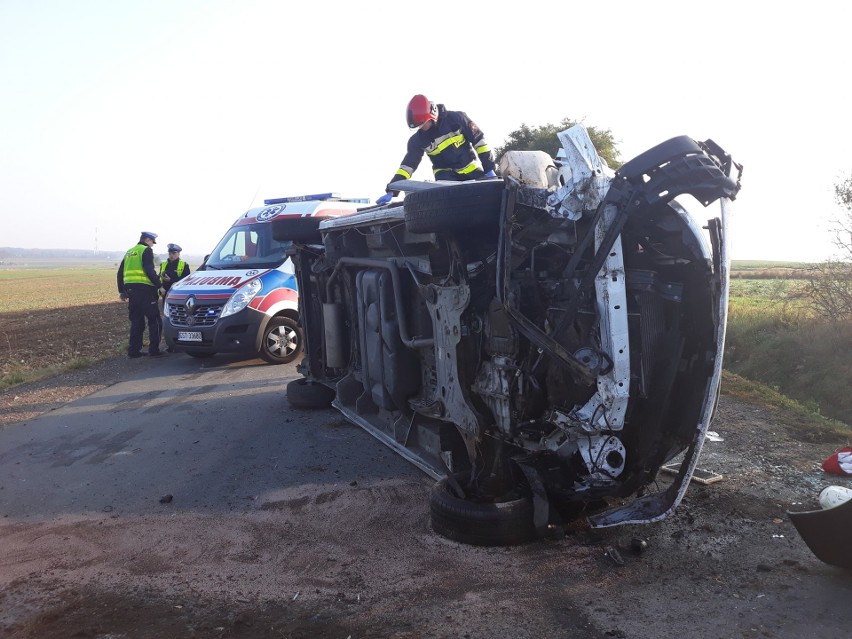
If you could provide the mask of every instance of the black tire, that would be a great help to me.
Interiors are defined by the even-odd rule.
[[[437,533],[445,537],[462,543],[480,546],[505,546],[526,543],[534,540],[537,536],[534,524],[534,509],[531,497],[514,495],[506,497],[504,501],[484,502],[471,501],[457,497],[446,477],[436,483],[431,492],[430,507],[432,528]],[[463,481],[469,473],[464,473],[455,476],[458,481]]]
[[[318,228],[321,221],[327,218],[319,217],[293,217],[273,220],[272,225],[272,229],[273,239],[280,242],[289,241],[312,244],[322,244],[322,238]]]
[[[264,330],[258,355],[270,364],[284,364],[292,362],[301,354],[303,347],[303,332],[297,322],[287,317],[272,317]]]
[[[442,187],[438,187],[407,193],[404,202],[404,211],[406,228],[413,233],[427,233],[458,230],[492,224],[496,229],[504,188],[504,181],[473,181]]]
[[[328,408],[331,404],[335,397],[335,391],[327,386],[301,378],[288,383],[287,388],[287,398],[290,405],[296,408],[311,409]]]
[[[188,355],[195,358],[207,358],[211,357],[216,354],[213,352],[190,350],[183,351]]]

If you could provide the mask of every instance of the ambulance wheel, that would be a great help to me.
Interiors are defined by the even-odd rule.
[[[505,184],[501,181],[473,181],[407,193],[404,202],[404,213],[406,228],[413,233],[427,233],[457,230],[488,225],[496,228]]]
[[[287,317],[273,317],[267,325],[263,335],[259,355],[267,362],[273,364],[282,364],[289,363],[296,359],[302,351],[303,345],[303,333],[297,322]]]
[[[296,217],[292,218],[281,218],[272,222],[273,239],[280,242],[291,241],[300,243],[321,244],[322,240],[321,234],[318,228],[320,223],[325,218],[319,217],[307,217],[301,218]]]
[[[190,356],[196,358],[207,358],[211,357],[216,354],[212,352],[200,351],[190,350],[186,350],[185,353]]]
[[[288,383],[287,388],[287,397],[289,404],[295,408],[308,409],[313,409],[326,408],[330,406],[335,397],[335,391],[327,386],[301,378]]]

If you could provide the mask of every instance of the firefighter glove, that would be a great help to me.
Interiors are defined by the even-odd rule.
[[[376,204],[379,205],[384,205],[390,202],[392,198],[392,194],[390,193],[385,193],[385,194],[381,196],[376,200]]]
[[[495,172],[492,170],[491,170],[487,172],[484,177],[487,178],[495,178],[496,176]]]

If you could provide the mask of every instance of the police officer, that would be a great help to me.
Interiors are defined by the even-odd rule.
[[[164,300],[168,292],[172,285],[190,274],[190,269],[186,262],[180,257],[182,249],[178,244],[170,243],[168,246],[168,259],[161,262],[159,271],[160,283],[158,306],[160,321],[160,326],[162,327],[162,317],[164,309]],[[170,346],[165,349],[171,353],[176,351]]]
[[[170,243],[168,246],[168,259],[160,264],[160,278],[163,298],[174,283],[184,278],[190,274],[190,269],[188,265],[180,256],[182,249],[178,244]]]
[[[159,349],[161,329],[158,305],[158,290],[160,286],[160,279],[156,272],[152,247],[156,242],[157,234],[143,231],[137,244],[127,251],[117,271],[117,284],[121,300],[128,302],[130,325],[130,333],[128,351],[128,357],[135,358],[143,356],[142,347],[146,320],[148,327],[150,356],[157,356],[165,354]]]
[[[385,194],[376,200],[376,204],[385,204],[400,193],[389,188],[393,182],[411,178],[425,153],[432,162],[435,180],[461,181],[495,177],[495,164],[491,150],[478,126],[463,111],[448,111],[443,104],[435,104],[419,93],[411,99],[407,107],[407,120],[409,128],[418,129],[409,139],[407,150],[400,167],[392,179]]]

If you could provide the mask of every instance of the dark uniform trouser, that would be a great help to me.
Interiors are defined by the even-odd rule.
[[[135,355],[141,351],[143,344],[143,336],[147,319],[149,338],[149,353],[155,353],[159,351],[161,327],[158,303],[158,291],[154,286],[136,287],[129,292],[129,307],[130,332],[128,354]]]

